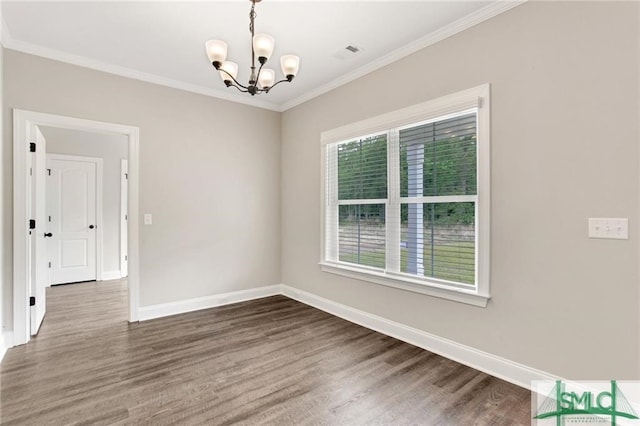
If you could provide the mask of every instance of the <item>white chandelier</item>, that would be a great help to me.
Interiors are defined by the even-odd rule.
[[[281,68],[285,78],[276,82],[275,70],[263,67],[273,52],[275,41],[273,37],[267,34],[254,34],[255,4],[262,0],[250,0],[252,4],[249,16],[250,20],[249,29],[252,37],[251,72],[247,86],[237,81],[238,67],[236,62],[226,61],[227,53],[227,44],[220,40],[210,40],[206,42],[206,49],[208,57],[215,69],[219,71],[222,79],[228,88],[232,86],[244,93],[248,93],[253,96],[260,93],[267,93],[278,84],[286,81],[291,82],[298,72],[299,66],[299,57],[294,55],[284,55],[280,58]],[[259,63],[259,67],[256,72],[256,55]]]

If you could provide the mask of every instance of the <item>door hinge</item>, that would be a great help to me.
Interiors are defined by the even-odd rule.
[[[124,219],[127,220],[128,220],[128,215],[125,215]]]
[[[29,299],[29,306],[35,306],[36,302],[36,298],[33,296],[32,295]]]
[[[48,216],[48,221],[51,222],[51,216]]]
[[[31,142],[29,145],[30,152],[36,152],[36,144],[35,142]]]
[[[124,175],[126,180],[128,180],[128,173],[125,173]]]
[[[52,263],[50,262],[48,262],[48,267],[51,268],[52,267]]]
[[[35,229],[36,227],[36,221],[34,219],[30,219],[29,222],[29,229]]]
[[[128,262],[128,256],[126,255],[124,257],[126,262],[127,260]]]
[[[51,176],[51,168],[47,168],[48,175]]]

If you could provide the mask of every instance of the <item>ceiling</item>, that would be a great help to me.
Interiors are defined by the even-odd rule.
[[[2,40],[5,47],[117,74],[270,109],[283,111],[511,8],[523,1],[297,1],[265,0],[256,5],[256,33],[270,33],[276,40],[274,55],[267,64],[281,77],[279,57],[290,52],[299,56],[301,62],[299,74],[291,84],[283,83],[269,93],[252,97],[225,86],[207,58],[204,47],[206,41],[213,38],[227,41],[229,48],[228,59],[240,64],[239,81],[248,80],[250,57],[250,36],[248,28],[250,4],[248,0],[179,2],[157,1],[126,2],[104,1],[39,2],[4,0],[2,4]],[[361,51],[355,54],[344,49],[351,44]]]

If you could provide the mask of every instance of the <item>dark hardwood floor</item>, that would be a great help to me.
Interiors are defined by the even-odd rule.
[[[351,323],[282,296],[278,296],[134,324],[127,324],[126,281],[110,281],[49,288],[47,314],[40,333],[29,344],[9,349],[0,367],[0,422],[4,425],[115,424],[267,424],[286,425],[309,424],[354,425],[385,424],[410,425],[507,425],[530,424],[530,392],[437,355]]]

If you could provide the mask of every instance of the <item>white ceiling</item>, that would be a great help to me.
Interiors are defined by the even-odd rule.
[[[252,97],[225,86],[207,58],[204,47],[206,41],[214,38],[224,40],[229,44],[228,59],[240,64],[239,81],[248,80],[250,57],[250,37],[248,26],[249,0],[228,1],[189,2],[145,1],[141,2],[79,1],[64,2],[2,1],[3,43],[6,47],[122,75],[271,109],[282,111],[374,70],[415,51],[513,7],[523,1],[298,1],[264,0],[256,6],[256,32],[270,33],[276,40],[274,55],[268,63],[281,76],[279,57],[290,52],[301,57],[300,72],[292,84],[282,83],[270,93]],[[359,47],[361,52],[353,54],[344,49],[350,44]]]

